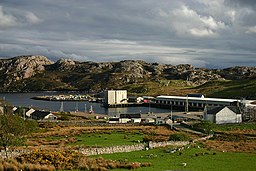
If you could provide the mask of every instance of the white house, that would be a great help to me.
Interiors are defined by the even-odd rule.
[[[164,124],[172,124],[172,120],[168,118],[156,118],[155,123],[159,125]]]
[[[141,123],[141,118],[132,118],[131,121],[131,123]]]
[[[141,114],[120,114],[120,116],[118,117],[112,117],[108,119],[108,123],[112,124],[117,123],[141,123]]]
[[[111,118],[109,118],[108,121],[109,124],[114,124],[119,123],[119,118],[113,117]]]
[[[141,114],[120,114],[119,121],[121,123],[126,123],[130,122],[135,123],[140,123],[141,121]]]
[[[234,123],[238,123],[242,122],[242,115],[240,110],[239,107],[235,106],[223,106],[221,107],[205,107],[204,114],[204,120],[207,120],[217,124]]]
[[[155,119],[153,118],[146,118],[145,121],[145,123],[155,123]]]

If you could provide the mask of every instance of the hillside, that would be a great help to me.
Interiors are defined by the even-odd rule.
[[[104,89],[118,89],[123,88],[128,89],[129,93],[134,94],[159,95],[159,94],[178,95],[184,95],[191,92],[196,93],[203,93],[209,96],[220,97],[244,97],[255,98],[255,87],[256,67],[235,67],[223,69],[216,69],[196,68],[188,64],[174,65],[154,63],[147,63],[143,61],[137,61],[129,60],[117,62],[106,62],[98,63],[89,61],[85,62],[74,61],[70,59],[61,59],[55,62],[50,61],[46,56],[37,56],[30,55],[26,56],[20,56],[8,59],[0,59],[0,92],[13,91],[21,92],[30,91],[64,90],[98,91]]]

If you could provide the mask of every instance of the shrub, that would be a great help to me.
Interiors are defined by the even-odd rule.
[[[33,152],[29,153],[25,153],[16,158],[19,162],[23,163],[25,162],[34,164],[47,165],[53,166],[58,169],[72,169],[74,165],[76,165],[78,162],[79,157],[81,156],[78,152],[70,151],[60,151],[56,152],[52,151],[46,151],[36,150]]]
[[[51,171],[56,170],[53,166],[45,165],[36,164],[26,163],[20,163],[17,161],[13,159],[11,160],[1,160],[0,158],[0,170],[3,171],[16,171],[20,170],[35,171]]]
[[[140,167],[144,167],[151,166],[151,164],[149,163],[139,163],[137,162],[131,163],[124,161],[123,162],[119,161],[114,161],[109,159],[99,158],[89,158],[77,152],[73,151],[44,151],[36,150],[35,152],[20,155],[17,159],[20,163],[32,163],[32,164],[25,166],[27,167],[21,170],[40,170],[42,171],[55,170],[51,168],[55,168],[59,170],[83,170],[102,171],[106,171],[109,169],[123,168],[130,169],[135,169]],[[46,165],[50,168],[47,170],[43,168],[47,168]],[[0,168],[3,167],[0,161]],[[9,165],[5,165],[9,167],[10,167],[10,163]]]
[[[209,134],[213,133],[214,129],[216,129],[217,125],[216,127],[216,124],[212,123],[209,121],[202,121],[199,123],[197,123],[193,125],[193,128],[196,130],[201,131],[205,133]]]
[[[187,141],[191,140],[191,138],[185,134],[183,133],[174,133],[176,134],[172,134],[169,139],[169,140],[174,141]]]

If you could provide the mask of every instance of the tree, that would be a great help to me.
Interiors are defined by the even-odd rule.
[[[7,148],[10,146],[20,145],[25,139],[25,135],[29,134],[30,132],[34,132],[37,127],[38,129],[38,125],[36,122],[32,121],[28,121],[24,120],[20,117],[15,115],[9,114],[2,114],[4,115],[0,115],[0,144],[4,149],[6,153],[6,157],[8,158],[7,152]]]

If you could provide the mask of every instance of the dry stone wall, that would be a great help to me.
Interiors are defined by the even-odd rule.
[[[112,146],[108,147],[101,147],[83,148],[79,148],[78,151],[79,152],[85,155],[90,156],[90,155],[109,154],[117,153],[128,152],[136,151],[147,150],[153,148],[163,147],[170,146],[182,147],[183,146],[189,145],[191,143],[188,141],[165,141],[163,142],[155,142],[143,143],[131,145]],[[8,156],[11,157],[15,157],[23,153],[26,153],[30,151],[26,150],[15,150],[13,151],[8,151]],[[196,139],[193,141],[191,142],[193,143],[197,141],[204,140],[211,138],[214,135],[210,135],[208,136]],[[6,154],[4,150],[1,150],[0,153],[0,157],[5,158],[6,156]]]

